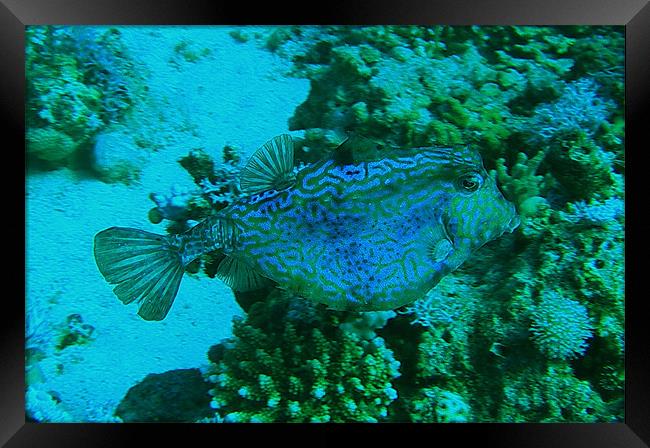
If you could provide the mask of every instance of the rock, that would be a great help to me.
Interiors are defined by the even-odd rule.
[[[142,381],[131,387],[116,409],[115,414],[125,422],[194,422],[203,418],[213,416],[214,412],[210,406],[211,397],[209,391],[213,385],[206,383],[198,369],[179,369],[157,374],[149,374]]]
[[[26,148],[27,153],[34,156],[40,160],[50,162],[56,165],[65,165],[70,157],[76,150],[78,146],[70,136],[51,127],[46,127],[42,128],[28,128],[26,136],[27,143]]]
[[[121,128],[99,134],[96,138],[93,154],[93,167],[101,180],[109,183],[122,182],[128,184],[137,179],[146,161],[146,155],[143,151],[135,142],[132,137],[125,128]]]

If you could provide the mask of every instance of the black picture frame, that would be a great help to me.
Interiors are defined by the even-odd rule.
[[[268,443],[274,439],[268,432],[296,434],[290,438],[277,433],[279,443],[287,443],[292,439],[302,444],[317,445],[336,443],[354,433],[358,436],[414,443],[441,444],[449,441],[461,446],[472,439],[487,445],[529,447],[643,447],[650,441],[650,358],[647,346],[649,327],[644,321],[644,289],[639,282],[644,264],[635,262],[644,258],[648,226],[641,221],[645,188],[640,181],[644,176],[642,141],[647,140],[644,127],[648,121],[650,66],[650,6],[645,0],[546,0],[344,1],[329,1],[314,4],[306,10],[293,4],[281,5],[276,2],[248,4],[237,2],[184,0],[0,0],[0,52],[2,76],[0,81],[3,140],[12,139],[14,151],[24,140],[24,31],[26,25],[63,24],[347,24],[552,25],[624,25],[626,36],[626,176],[626,241],[633,241],[626,245],[626,363],[625,422],[606,424],[498,424],[429,425],[347,425],[251,425],[197,425],[41,424],[25,422],[24,387],[24,305],[19,292],[25,288],[24,279],[11,273],[24,252],[24,228],[13,214],[5,222],[5,246],[15,250],[4,255],[11,267],[4,276],[16,290],[4,287],[0,380],[0,442],[8,447],[39,446],[114,446],[124,443],[150,443],[167,438],[171,432],[190,440],[202,433],[217,443],[224,433],[244,438],[252,433],[262,433]],[[6,187],[15,201],[16,210],[24,210],[24,193],[17,175]]]

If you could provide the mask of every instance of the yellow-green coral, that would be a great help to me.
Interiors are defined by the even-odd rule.
[[[325,310],[321,307],[275,293],[267,299],[252,306],[245,321],[235,321],[233,329],[234,337],[224,345],[221,353],[211,366],[208,377],[215,385],[212,391],[212,408],[228,422],[374,422],[384,420],[388,415],[388,408],[398,395],[391,381],[400,374],[391,350],[384,345],[384,340],[376,335],[370,340],[364,339],[364,333],[359,334],[339,328],[337,324],[343,322],[344,314]]]
[[[612,418],[609,410],[598,394],[594,391],[588,382],[577,378],[570,367],[559,365],[550,365],[540,372],[533,368],[525,368],[517,372],[513,372],[508,375],[507,384],[504,390],[504,399],[499,414],[499,421],[506,422],[591,422],[608,421]]]

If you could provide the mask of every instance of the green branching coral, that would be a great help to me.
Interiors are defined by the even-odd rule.
[[[506,385],[504,389],[504,399],[499,411],[499,421],[506,422],[589,422],[610,421],[614,418],[599,395],[592,388],[588,382],[577,378],[570,367],[550,364],[543,372],[528,368],[521,371],[509,373],[506,378]]]
[[[525,217],[535,215],[539,204],[543,200],[534,198],[540,198],[546,190],[548,184],[552,182],[551,176],[544,176],[536,174],[540,164],[545,159],[545,152],[539,151],[534,157],[530,158],[523,152],[517,153],[516,159],[509,172],[505,165],[506,161],[503,157],[496,160],[496,174],[499,184],[507,197],[515,203]]]
[[[466,351],[469,342],[468,339],[474,328],[473,321],[476,315],[477,305],[475,297],[471,293],[473,289],[464,282],[468,280],[461,275],[447,277],[425,297],[409,305],[403,313],[410,316],[413,324],[426,328],[418,346],[418,377],[429,378],[451,373],[454,369],[467,367],[468,361]]]
[[[412,398],[410,405],[412,421],[426,423],[464,423],[469,421],[471,417],[471,410],[468,404],[464,400],[462,396],[454,392],[441,389],[437,387],[423,388],[417,396]]]
[[[619,164],[621,139],[615,134],[620,131],[614,124],[607,121],[614,111],[615,101],[600,95],[593,79],[585,78],[566,84],[559,98],[551,103],[542,103],[535,108],[531,117],[521,119],[516,123],[517,132],[522,135],[526,143],[538,148],[547,155],[545,162],[558,186],[557,191],[568,200],[584,199],[592,196],[609,197],[620,187],[620,177],[615,172],[615,164]]]
[[[576,301],[563,297],[554,291],[545,291],[539,302],[533,309],[531,313],[532,322],[531,327],[532,338],[537,346],[545,355],[555,359],[564,359],[576,357],[584,353],[588,345],[587,341],[592,335],[592,323],[584,306]]]
[[[356,319],[345,313],[328,311],[301,299],[288,297],[276,292],[263,302],[257,302],[250,308],[246,320],[233,322],[234,337],[221,347],[208,373],[208,379],[214,383],[212,405],[218,415],[228,422],[375,422],[387,419],[389,406],[398,397],[392,382],[399,374],[399,364],[382,338],[367,332],[368,325],[348,325],[347,329],[355,327],[365,329],[359,334],[344,330],[338,325]],[[370,340],[363,337],[372,336]]]

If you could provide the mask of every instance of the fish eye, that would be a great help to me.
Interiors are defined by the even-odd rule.
[[[476,172],[472,172],[463,175],[459,177],[458,182],[458,187],[462,190],[468,192],[475,192],[482,184],[483,180],[480,174]]]

